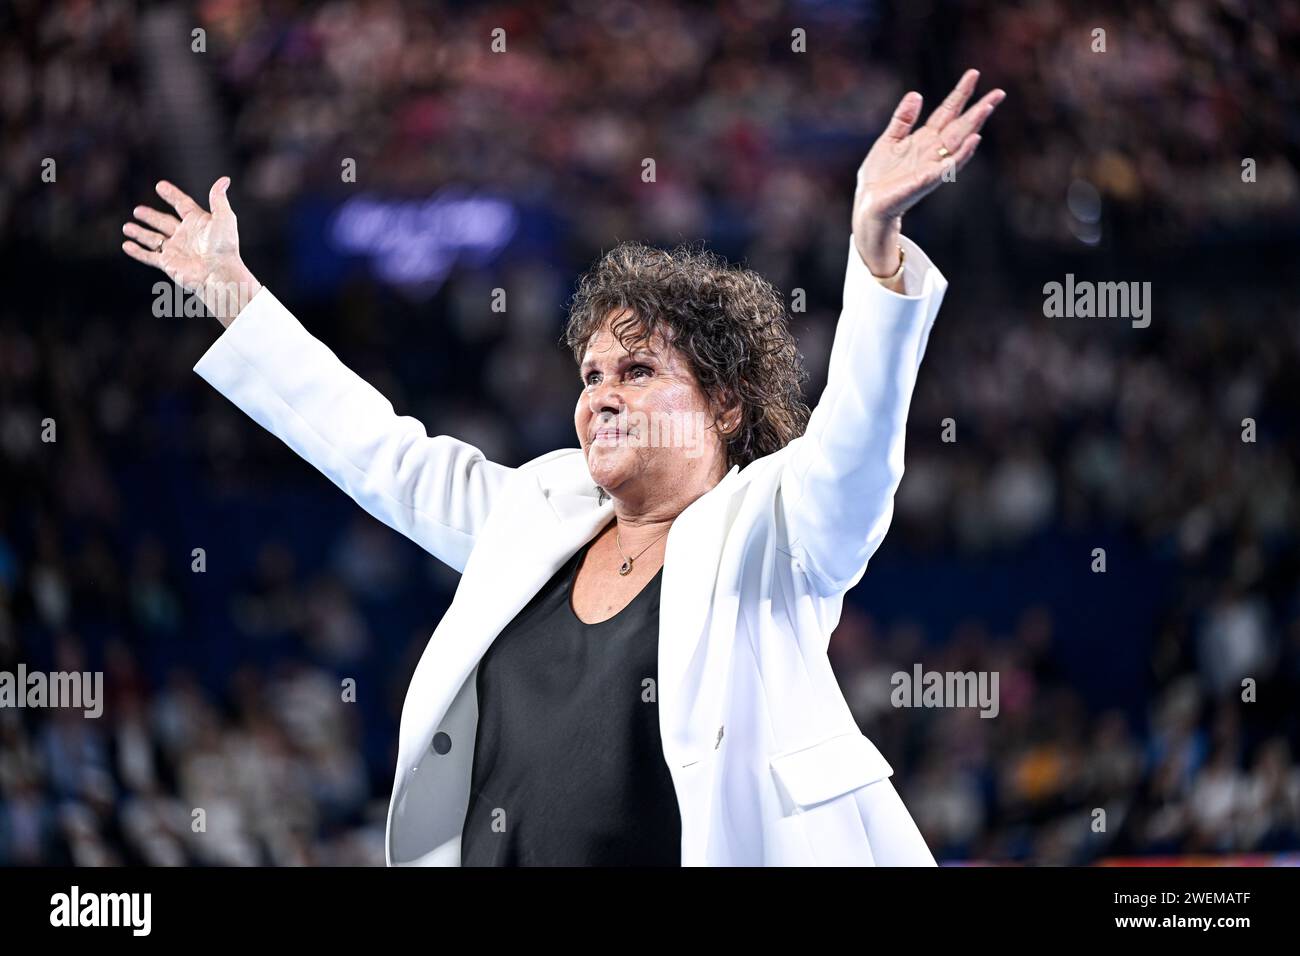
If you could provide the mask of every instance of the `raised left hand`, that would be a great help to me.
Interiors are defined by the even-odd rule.
[[[961,170],[973,156],[981,140],[978,131],[1005,96],[1004,90],[994,89],[963,113],[963,109],[978,83],[979,71],[970,69],[922,127],[912,130],[921,112],[922,98],[916,91],[906,93],[898,105],[889,124],[859,167],[852,216],[854,242],[867,267],[877,275],[889,275],[897,270],[902,216],[943,181],[947,169]]]

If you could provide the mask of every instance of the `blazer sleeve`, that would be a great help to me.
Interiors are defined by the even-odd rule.
[[[350,369],[263,286],[198,361],[193,370],[352,497],[362,508],[458,571],[462,571],[495,498],[514,469],[488,461],[476,447],[447,436],[430,437],[418,419],[396,415],[390,401]]]
[[[904,439],[910,401],[928,338],[948,283],[916,244],[904,237],[906,295],[887,290],[868,271],[850,237],[842,311],[834,336],[825,389],[811,416],[806,433],[793,441],[781,475],[780,495],[792,560],[812,578],[820,594],[838,594],[857,584],[884,537],[892,520],[894,495],[904,472]]]

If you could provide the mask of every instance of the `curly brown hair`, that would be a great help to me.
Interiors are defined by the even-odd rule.
[[[627,312],[609,327],[611,332],[628,351],[643,345],[658,334],[682,352],[706,396],[720,409],[738,399],[742,415],[738,426],[724,436],[728,468],[748,463],[779,450],[804,431],[810,414],[800,392],[807,375],[790,329],[781,293],[757,273],[731,264],[699,243],[681,244],[669,251],[626,240],[607,252],[580,281],[569,306],[569,317],[563,340],[580,363],[588,343],[611,315]]]

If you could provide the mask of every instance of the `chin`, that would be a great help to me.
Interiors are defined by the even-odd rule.
[[[588,452],[587,461],[589,472],[595,484],[611,492],[629,478],[635,464],[623,458],[623,453],[611,454],[603,449]]]

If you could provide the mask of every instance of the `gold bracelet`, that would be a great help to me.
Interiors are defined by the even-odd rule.
[[[897,280],[902,274],[904,270],[904,262],[905,254],[903,248],[899,244],[898,249],[900,260],[898,268],[892,275],[886,276],[881,276],[877,275],[868,268],[869,273],[881,283],[886,284]]]

